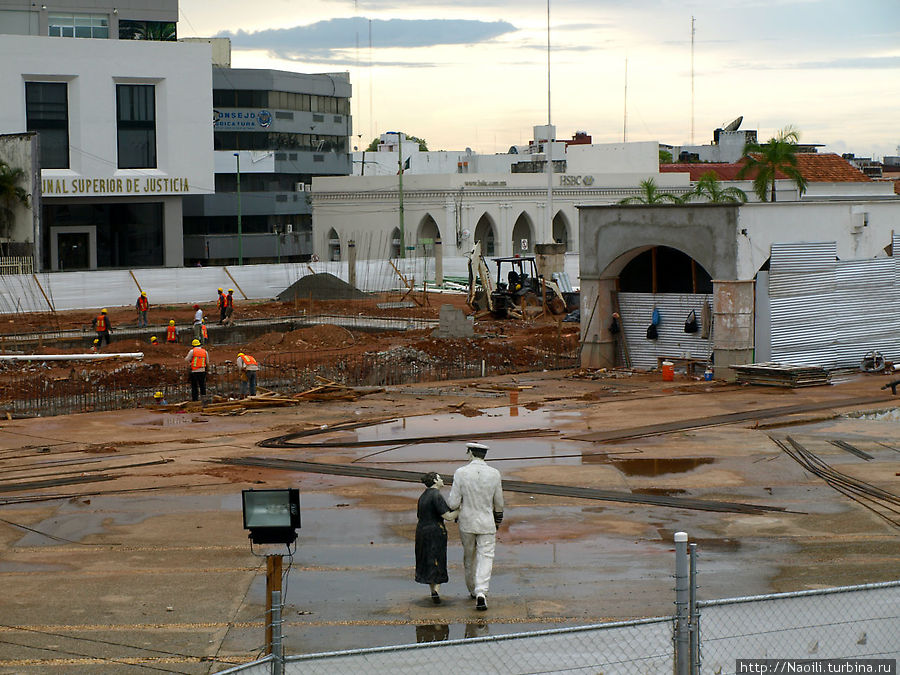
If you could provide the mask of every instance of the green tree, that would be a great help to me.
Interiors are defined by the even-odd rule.
[[[630,204],[644,204],[649,205],[654,204],[673,203],[677,204],[683,201],[681,197],[670,193],[660,191],[653,178],[649,178],[639,182],[640,194],[622,199],[617,203],[621,205]]]
[[[752,174],[754,191],[761,201],[767,201],[767,194],[771,193],[771,202],[776,202],[776,172],[780,172],[793,180],[801,195],[805,192],[808,183],[797,167],[797,144],[799,140],[799,132],[791,126],[786,126],[765,144],[747,143],[743,151],[744,166],[737,172],[737,178],[743,178]]]
[[[659,149],[659,164],[668,163],[672,163],[673,159],[672,153],[666,150]]]
[[[702,198],[711,203],[747,203],[747,198],[746,193],[742,190],[734,186],[723,187],[717,175],[714,171],[711,170],[702,175],[695,186],[693,191],[687,195],[686,201],[696,198]]]
[[[414,143],[418,144],[419,150],[427,153],[428,149],[426,140],[412,135],[406,134],[406,142]],[[373,152],[377,151],[377,147],[380,142],[380,138],[374,138],[364,151],[366,152]]]
[[[27,208],[30,202],[30,196],[20,184],[26,177],[25,171],[20,168],[15,168],[0,159],[0,232],[6,240],[7,245],[5,253],[8,254],[8,246],[15,218],[15,206],[20,205]]]

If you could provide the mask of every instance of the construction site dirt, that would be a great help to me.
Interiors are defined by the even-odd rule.
[[[856,374],[829,386],[789,389],[699,381],[680,373],[667,383],[656,373],[528,370],[527,359],[566,339],[577,350],[577,326],[545,319],[475,322],[476,343],[493,343],[521,361],[515,374],[380,386],[346,400],[296,400],[288,407],[239,410],[220,416],[194,411],[160,412],[147,403],[126,410],[5,420],[0,426],[0,581],[3,589],[0,673],[116,673],[146,670],[212,674],[264,651],[266,553],[288,554],[284,547],[251,547],[242,523],[241,490],[299,487],[303,520],[295,553],[285,559],[285,647],[288,655],[416,642],[429,626],[447,626],[450,639],[673,613],[674,531],[685,531],[697,546],[700,600],[895,580],[900,566],[897,507],[883,494],[900,495],[900,425],[892,415],[861,417],[860,413],[895,409],[897,399],[879,389],[886,377]],[[488,461],[509,481],[487,612],[476,612],[465,588],[457,526],[449,523],[449,582],[442,586],[443,605],[432,605],[427,586],[413,582],[416,501],[424,486],[411,482],[416,474],[434,470],[448,475],[465,463],[466,439],[489,445]],[[265,354],[290,345],[326,357],[399,345],[420,350],[459,351],[465,339],[440,340],[425,330],[380,335],[322,325],[212,350],[213,360],[233,359],[239,347]],[[185,345],[152,349],[142,342],[150,384],[170,371],[183,377]],[[316,430],[301,447],[260,447],[261,441]],[[293,314],[304,307],[269,304],[238,306],[242,317],[252,311]],[[825,464],[832,473],[819,475],[800,462],[798,446]],[[449,295],[428,308],[402,309],[436,319],[439,305],[462,300]],[[838,489],[834,474],[863,486],[852,498]],[[190,318],[189,306],[150,319]],[[341,301],[332,301],[314,313],[337,313]],[[70,364],[44,372],[71,373]],[[116,351],[135,348],[114,340]]]

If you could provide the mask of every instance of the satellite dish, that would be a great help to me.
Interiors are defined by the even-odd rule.
[[[741,124],[744,116],[740,116],[735,119],[727,125],[723,127],[723,131],[737,131]]]

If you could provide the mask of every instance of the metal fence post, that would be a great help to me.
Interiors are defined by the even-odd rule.
[[[284,669],[284,658],[282,636],[281,590],[274,590],[271,595],[272,608],[270,617],[272,632],[272,650],[273,660],[272,675],[283,675]]]
[[[682,531],[674,533],[674,538],[676,555],[675,586],[676,597],[675,601],[676,609],[675,638],[675,675],[690,675],[690,637],[689,614],[689,582],[687,548],[688,534]]]
[[[699,640],[700,640],[699,609],[697,605],[697,545],[694,543],[689,543],[689,557],[690,569],[689,584],[690,588],[689,603],[690,645],[690,671],[691,675],[699,675],[700,669]]]

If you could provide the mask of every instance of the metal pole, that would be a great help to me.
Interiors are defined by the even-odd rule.
[[[690,660],[689,609],[689,588],[687,546],[688,534],[681,531],[674,534],[676,556],[675,585],[676,598],[675,649],[675,675],[690,675]]]
[[[400,258],[405,259],[406,255],[404,216],[403,193],[403,169],[402,146],[402,139],[401,132],[398,131],[398,147],[399,185],[399,218],[400,240]]]
[[[273,667],[272,671],[273,675],[283,675],[284,669],[284,659],[282,627],[282,595],[280,590],[272,592],[271,600],[272,606],[271,620],[272,630],[272,647],[271,652],[273,656]]]
[[[242,246],[242,219],[241,196],[240,160],[239,153],[233,153],[236,158],[237,193],[237,224],[238,246],[238,265],[243,265]]]
[[[548,89],[547,93],[548,115],[548,123],[547,134],[548,138],[546,142],[545,152],[547,165],[547,196],[548,222],[545,242],[549,241],[553,241],[553,212],[554,208],[553,203],[553,176],[552,153],[552,142],[554,139],[550,138],[552,126],[551,113],[551,67],[550,60],[551,56],[550,43],[550,0],[547,0],[547,79]],[[532,242],[532,250],[534,250],[534,246]]]
[[[699,616],[696,593],[697,589],[697,581],[696,577],[697,571],[697,545],[692,542],[689,546],[690,575],[689,579],[690,595],[689,593],[690,650],[691,656],[690,671],[691,675],[699,675],[700,664],[699,651]]]

